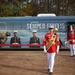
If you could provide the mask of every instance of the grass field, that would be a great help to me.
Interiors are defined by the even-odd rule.
[[[46,54],[43,53],[43,51],[0,51],[0,75],[49,75],[47,69],[48,69],[47,65],[48,67],[47,63]],[[75,75],[75,57],[70,57],[70,52],[68,51],[60,51],[59,55],[58,56],[57,55],[55,59],[54,74],[52,75]]]

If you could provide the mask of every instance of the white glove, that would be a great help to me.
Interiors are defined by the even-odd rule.
[[[44,53],[47,53],[46,46],[43,46],[44,50]]]
[[[75,42],[75,40],[72,41]]]
[[[14,44],[20,44],[18,43],[11,43]]]
[[[57,53],[58,55],[59,51],[60,46],[57,46]]]
[[[66,40],[65,44],[69,43],[67,42]]]

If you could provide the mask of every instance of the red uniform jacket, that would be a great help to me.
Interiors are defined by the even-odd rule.
[[[49,53],[56,52],[57,45],[58,46],[60,46],[60,42],[58,36],[58,34],[56,34],[56,37],[53,44],[51,46],[47,51]],[[46,46],[47,42],[49,42],[49,41],[52,37],[53,34],[47,33],[44,38],[43,42],[43,46]]]
[[[75,34],[69,34],[68,39],[70,44],[75,44]]]

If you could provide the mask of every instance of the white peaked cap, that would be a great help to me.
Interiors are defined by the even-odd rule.
[[[33,33],[38,31],[35,30],[32,31]]]
[[[54,28],[54,26],[50,26],[49,28]]]

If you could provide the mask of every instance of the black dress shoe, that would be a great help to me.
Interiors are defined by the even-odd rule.
[[[50,72],[49,75],[53,75],[53,72]]]
[[[75,56],[75,55],[74,54],[74,56]]]

